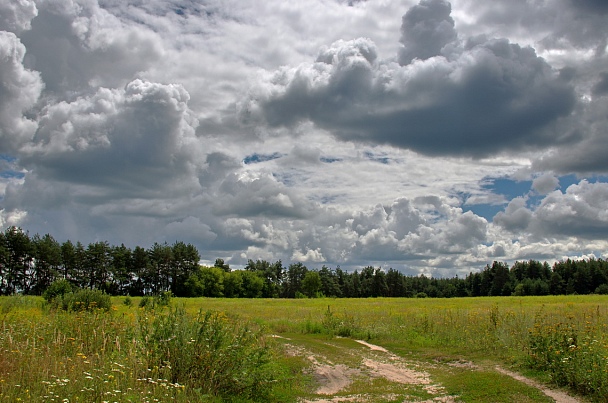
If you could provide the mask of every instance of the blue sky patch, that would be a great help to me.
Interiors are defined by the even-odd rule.
[[[274,152],[276,153],[268,154],[260,154],[256,153],[246,156],[243,160],[244,164],[248,165],[249,164],[264,162],[280,158],[284,155],[278,152]]]
[[[372,161],[379,162],[383,164],[389,164],[390,162],[390,158],[383,156],[379,156],[369,151],[366,151],[362,153],[364,157]]]

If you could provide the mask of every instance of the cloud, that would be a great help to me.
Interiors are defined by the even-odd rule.
[[[215,214],[222,215],[237,214],[244,217],[256,216],[275,217],[285,217],[302,218],[309,217],[315,206],[303,199],[293,190],[285,186],[269,175],[241,175],[231,174],[220,184],[216,200],[213,204]]]
[[[600,75],[599,80],[593,85],[592,90],[592,94],[596,96],[602,96],[608,94],[608,72],[601,72]]]
[[[409,64],[415,59],[425,60],[432,57],[440,55],[443,47],[456,39],[457,35],[454,25],[454,21],[451,16],[451,6],[449,2],[442,0],[422,0],[419,4],[410,8],[406,14],[402,17],[401,37],[400,41],[404,47],[400,49],[399,58],[400,64],[405,65]]]
[[[541,195],[545,195],[559,187],[559,179],[553,175],[549,173],[544,174],[539,176],[534,179],[532,184],[532,188]]]
[[[133,26],[126,26],[117,18],[103,9],[94,1],[51,0],[39,3],[38,14],[32,21],[31,28],[21,34],[21,40],[27,48],[27,66],[40,72],[47,91],[57,96],[86,92],[99,86],[111,88],[124,85],[135,78],[138,72],[145,70],[161,57],[162,52],[158,45],[158,37],[152,32]]]
[[[250,259],[294,260],[353,269],[371,265],[396,268],[410,274],[463,275],[494,260],[600,255],[606,250],[604,175],[608,170],[606,73],[608,17],[601,2],[561,0],[550,2],[452,0],[359,2],[303,0],[297,2],[236,0],[209,2],[82,0],[21,0],[0,2],[0,222],[21,225],[32,233],[50,233],[61,239],[148,246],[155,242],[183,240],[195,244],[209,263],[219,256],[236,267]],[[491,178],[526,178],[525,189],[511,181]],[[564,185],[563,178],[579,178],[574,186]]]
[[[551,171],[564,174],[572,172],[583,175],[596,172],[608,172],[608,160],[604,157],[608,151],[608,142],[606,142],[606,134],[608,130],[608,117],[605,112],[608,107],[608,97],[594,97],[594,98],[581,103],[568,121],[564,122],[564,129],[573,133],[577,140],[568,146],[561,147],[555,146],[550,148],[543,153],[533,158],[532,168],[537,171]]]
[[[516,232],[524,230],[528,227],[533,216],[533,212],[527,208],[527,200],[523,197],[516,197],[509,202],[504,212],[499,212],[493,219],[493,223],[512,232]]]
[[[141,214],[165,215],[177,212],[182,202],[171,202],[167,205],[166,200],[184,197],[199,191],[198,175],[201,162],[196,161],[203,145],[195,138],[196,121],[187,105],[190,96],[181,86],[159,84],[136,79],[121,90],[101,88],[92,96],[79,98],[74,101],[51,104],[42,110],[38,130],[32,142],[21,148],[21,162],[28,171],[24,190],[31,188],[33,193],[43,190],[38,186],[45,182],[62,184],[62,199],[68,197],[74,202],[94,206],[91,211],[100,214]],[[10,193],[4,203],[11,204],[33,205],[29,200]]]
[[[608,234],[608,183],[590,183],[586,180],[582,180],[577,184],[570,185],[565,192],[556,190],[547,194],[538,206],[527,206],[525,198],[517,198],[512,200],[504,211],[498,214],[492,222],[506,230],[528,234],[537,239],[561,239],[569,237],[579,237],[583,239],[591,239]]]
[[[294,68],[283,68],[271,74],[253,90],[249,97],[240,104],[240,115],[245,123],[257,122],[260,118],[273,127],[294,127],[303,122],[310,121],[344,141],[358,141],[373,144],[388,144],[431,155],[460,155],[480,157],[499,153],[572,141],[571,134],[561,132],[557,124],[561,118],[570,114],[576,103],[572,86],[560,78],[543,59],[537,56],[534,50],[511,43],[506,39],[490,39],[476,36],[450,55],[430,57],[425,60],[415,60],[409,65],[401,66],[378,59],[375,44],[369,40],[361,38],[349,41],[339,41],[322,50],[314,63],[306,63]]]
[[[2,2],[0,5],[0,31],[6,31],[18,34],[25,30],[30,29],[31,25],[30,24],[32,19],[37,15],[38,11],[35,2],[32,0],[19,0],[17,1]]]
[[[36,103],[44,86],[39,74],[24,67],[23,62],[26,48],[14,34],[6,31],[0,31],[0,153],[12,153],[23,144],[31,139],[37,127],[35,120],[28,118],[27,114]]]

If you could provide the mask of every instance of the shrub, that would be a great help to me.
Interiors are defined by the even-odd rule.
[[[141,308],[143,308],[152,307],[153,303],[153,301],[149,296],[145,296],[141,298],[141,299],[138,306]]]
[[[69,281],[65,279],[55,281],[44,291],[42,295],[44,299],[48,302],[50,302],[56,298],[62,296],[66,294],[74,291],[74,287]]]
[[[359,329],[357,325],[353,316],[346,313],[342,315],[337,315],[332,312],[329,306],[324,316],[323,322],[323,326],[328,330],[330,334],[334,334],[343,337],[350,337],[354,335]]]
[[[53,305],[65,311],[91,311],[97,309],[108,311],[112,305],[110,296],[100,290],[80,289],[79,290],[65,294],[52,300]]]
[[[271,362],[271,352],[264,342],[261,333],[253,331],[247,326],[233,320],[229,320],[223,313],[202,312],[195,318],[189,317],[183,308],[176,308],[154,318],[140,317],[139,322],[143,349],[142,356],[147,357],[147,366],[152,371],[158,371],[158,376],[199,391],[204,395],[226,398],[237,396],[255,401],[265,401],[276,379]]]
[[[595,293],[597,294],[604,295],[608,295],[608,284],[602,284],[596,288]]]

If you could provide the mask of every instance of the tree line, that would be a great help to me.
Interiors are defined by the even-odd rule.
[[[200,266],[200,253],[193,245],[178,241],[171,245],[157,243],[147,249],[137,246],[133,249],[123,246],[112,246],[106,241],[93,242],[85,246],[79,242],[58,242],[49,234],[31,236],[20,228],[12,226],[0,234],[0,295],[23,294],[40,295],[56,280],[66,280],[76,287],[101,290],[111,295],[128,295],[132,296],[157,295],[169,291],[177,297],[284,298],[313,297],[320,296],[350,298],[381,297],[442,297],[585,294],[608,294],[608,262],[602,259],[568,260],[557,262],[553,266],[533,260],[514,263],[511,267],[502,262],[494,262],[478,272],[472,272],[464,278],[431,278],[424,276],[408,276],[392,268],[385,270],[368,266],[359,271],[349,272],[339,268],[331,269],[324,265],[320,268],[310,269],[300,262],[292,263],[285,267],[281,261],[249,260],[243,270],[233,270],[221,259],[216,259],[214,266]]]

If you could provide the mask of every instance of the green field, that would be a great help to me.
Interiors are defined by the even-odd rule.
[[[560,386],[590,401],[605,401],[608,394],[608,296],[588,296],[467,298],[449,299],[172,299],[169,306],[139,308],[140,298],[114,297],[111,311],[69,312],[53,310],[39,297],[0,297],[0,401],[100,401],[138,402],[169,401],[269,401],[285,402],[319,398],[315,393],[319,381],[307,369],[312,365],[308,353],[318,354],[330,363],[357,367],[364,356],[361,345],[349,340],[361,340],[386,348],[394,355],[421,367],[443,386],[443,395],[465,402],[504,401],[552,401],[537,390],[496,371],[497,365],[532,377],[548,386]],[[371,381],[359,373],[347,388],[337,394],[367,396],[364,401],[400,401],[428,401],[428,392],[416,385],[406,386],[375,378]],[[291,349],[300,349],[307,354],[287,353]],[[381,391],[379,400],[368,399]]]

